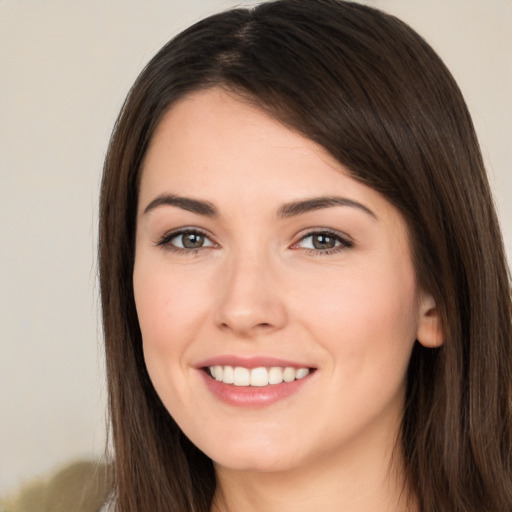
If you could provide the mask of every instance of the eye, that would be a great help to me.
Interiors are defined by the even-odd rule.
[[[168,233],[156,244],[172,250],[181,251],[191,251],[209,247],[214,247],[215,245],[205,234],[197,230],[180,230],[182,231]]]
[[[319,231],[310,233],[300,239],[292,248],[299,248],[320,253],[329,254],[338,250],[352,247],[353,243],[345,237],[340,234],[329,231]]]
[[[201,233],[195,232],[190,232],[186,233],[183,233],[176,236],[171,239],[170,242],[177,247],[187,249],[195,249],[208,246],[213,246],[213,244],[206,236]]]

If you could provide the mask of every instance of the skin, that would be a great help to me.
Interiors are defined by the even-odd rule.
[[[349,177],[344,167],[318,145],[287,128],[258,109],[217,88],[194,93],[177,102],[164,117],[153,138],[143,166],[139,202],[133,282],[147,368],[154,386],[167,409],[190,439],[214,461],[218,480],[214,510],[371,511],[416,510],[414,498],[403,493],[400,451],[395,449],[403,408],[406,370],[415,339],[431,347],[440,343],[439,322],[432,297],[417,287],[404,218],[382,195]],[[205,385],[205,373],[197,367],[205,359],[228,355],[246,358],[264,356],[286,359],[314,369],[295,393],[270,405],[242,407],[222,402]],[[347,199],[353,203],[330,205],[285,216],[277,214],[288,203],[327,196]],[[216,216],[189,210],[189,203],[161,204],[154,200],[167,194],[201,201],[218,210]],[[178,248],[186,239],[174,233],[183,228],[202,233],[204,244],[198,249]],[[331,250],[313,245],[313,234],[329,230]]]

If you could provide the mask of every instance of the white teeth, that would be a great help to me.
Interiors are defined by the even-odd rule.
[[[218,381],[223,381],[223,367],[221,366],[214,366],[213,369],[213,374],[214,378]]]
[[[283,382],[283,372],[282,368],[278,367],[271,367],[269,370],[269,384],[273,385],[274,384],[279,384]]]
[[[233,384],[234,382],[234,371],[233,367],[229,366],[225,366],[223,372],[223,382],[227,384]]]
[[[263,367],[264,368],[255,368],[251,370],[251,374],[250,385],[260,387],[267,386],[269,382],[269,377],[267,369]]]
[[[235,367],[234,370],[234,380],[233,384],[236,386],[249,386],[250,384],[250,372],[247,368],[239,367]]]
[[[305,377],[309,374],[309,369],[305,368],[301,368],[296,371],[295,379],[301,379]]]
[[[290,367],[286,367],[283,373],[283,380],[286,382],[292,382],[294,379],[295,381],[295,374],[296,372],[294,368]]]
[[[279,384],[283,382],[289,382],[306,377],[310,372],[309,368],[277,367],[271,367],[269,368],[261,367],[249,369],[243,367],[221,366],[216,365],[208,368],[211,375],[217,381],[241,387],[245,387],[249,386],[260,387]]]

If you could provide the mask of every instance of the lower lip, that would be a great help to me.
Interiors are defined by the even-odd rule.
[[[220,382],[212,378],[204,371],[200,369],[200,373],[207,387],[212,394],[221,401],[232,406],[245,407],[263,407],[273,404],[290,396],[299,391],[302,387],[311,377],[311,373],[306,377],[289,382],[261,387],[251,386],[237,386]]]

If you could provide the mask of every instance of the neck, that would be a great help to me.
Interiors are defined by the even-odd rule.
[[[419,512],[417,501],[408,490],[404,473],[401,454],[391,446],[384,450],[370,442],[366,450],[351,453],[347,450],[342,459],[331,460],[329,456],[323,457],[305,469],[275,472],[256,472],[232,470],[224,467],[216,467],[217,488],[211,512],[281,512],[285,510],[294,510],[294,512],[310,512],[315,509],[324,512],[413,512]]]

